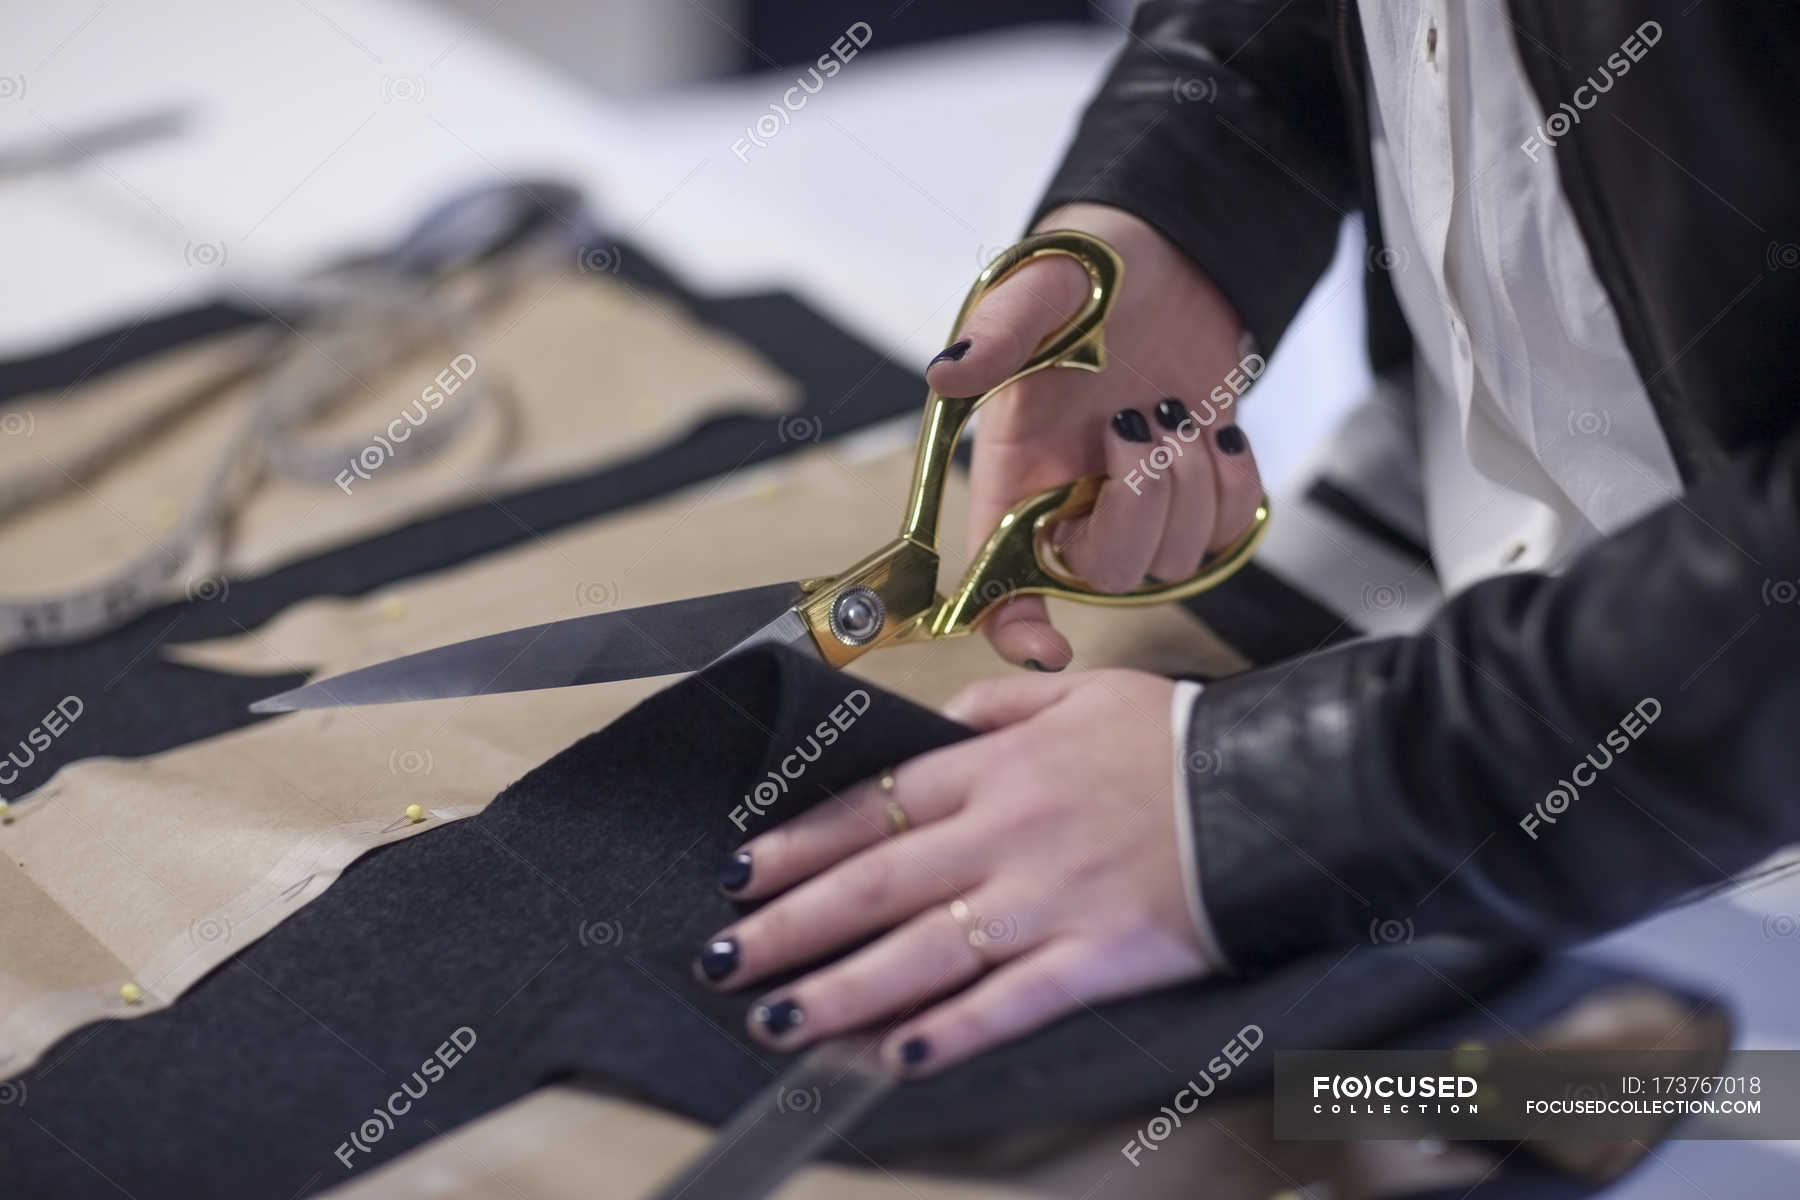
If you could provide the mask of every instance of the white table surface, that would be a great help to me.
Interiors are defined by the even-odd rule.
[[[777,73],[670,95],[608,100],[567,82],[449,13],[404,0],[86,0],[70,5],[14,3],[0,12],[0,147],[39,141],[169,104],[184,107],[191,122],[177,137],[118,151],[76,168],[0,180],[0,356],[6,356],[289,273],[394,237],[433,197],[484,178],[516,173],[552,174],[583,186],[610,227],[663,260],[701,291],[788,287],[901,361],[921,365],[938,347],[975,270],[1016,236],[1119,35],[1115,29],[1014,31],[884,54],[879,21],[871,43],[766,145],[740,160],[731,146],[792,80]],[[1800,940],[1771,933],[1794,927],[1770,916],[1800,915],[1800,882],[1790,880],[1651,920],[1597,944],[1595,953],[1727,994],[1737,1008],[1746,1047],[1800,1048]],[[1368,380],[1359,351],[1361,244],[1353,232],[1242,416],[1274,491],[1293,482],[1299,463]],[[1638,1200],[1790,1195],[1793,1145],[1675,1142],[1612,1195]],[[223,265],[199,263],[223,248]]]

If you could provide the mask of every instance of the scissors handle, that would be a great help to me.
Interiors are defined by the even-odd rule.
[[[1235,544],[1187,580],[1149,584],[1117,595],[1093,589],[1063,562],[1050,535],[1055,523],[1090,513],[1105,477],[1089,476],[1034,495],[1009,510],[994,530],[954,591],[947,598],[936,593],[939,558],[936,544],[942,498],[956,444],[970,416],[990,397],[1025,376],[1054,366],[1099,371],[1106,364],[1102,334],[1125,268],[1117,252],[1096,236],[1064,230],[1030,236],[1001,254],[981,272],[955,320],[958,329],[981,300],[1026,264],[1055,254],[1072,258],[1086,271],[1090,285],[1080,311],[1040,343],[1023,365],[1005,380],[978,396],[954,397],[928,392],[909,497],[899,536],[836,577],[814,581],[797,609],[824,661],[839,667],[880,646],[967,633],[1009,595],[1036,594],[1102,605],[1150,605],[1191,596],[1222,582],[1246,562],[1267,525],[1268,505],[1265,496],[1248,531]]]
[[[1266,496],[1258,507],[1250,527],[1238,541],[1186,580],[1145,585],[1120,594],[1094,590],[1062,561],[1050,534],[1054,524],[1090,513],[1105,477],[1091,476],[1034,495],[1008,511],[970,565],[957,589],[948,596],[919,634],[948,637],[971,631],[996,604],[1014,594],[1035,594],[1101,605],[1149,605],[1190,597],[1223,582],[1246,562],[1265,531],[1269,513]],[[982,299],[1028,263],[1053,255],[1072,257],[1087,273],[1090,286],[1081,311],[1042,341],[1027,361],[1007,379],[979,396],[956,398],[929,392],[902,537],[935,551],[939,506],[954,447],[969,417],[991,396],[1027,375],[1055,366],[1099,371],[1105,366],[1104,326],[1122,281],[1125,266],[1116,251],[1101,239],[1079,231],[1053,231],[1026,238],[997,257],[979,274],[953,326],[959,328]]]
[[[1051,537],[1055,524],[1090,513],[1105,477],[1089,476],[1029,497],[1005,513],[954,589],[932,615],[928,634],[936,638],[970,633],[997,604],[1016,595],[1039,595],[1104,606],[1133,606],[1157,604],[1191,597],[1224,582],[1248,561],[1267,529],[1270,505],[1266,496],[1260,501],[1249,528],[1239,539],[1184,581],[1149,583],[1122,593],[1101,592],[1092,588],[1064,563]]]
[[[1089,287],[1081,310],[1042,341],[1023,365],[1006,379],[977,397],[947,397],[933,390],[928,392],[910,491],[900,535],[926,549],[935,551],[941,503],[956,444],[970,416],[987,400],[1021,378],[1054,366],[1099,371],[1104,365],[1103,326],[1116,297],[1125,270],[1118,252],[1101,239],[1081,232],[1064,230],[1032,235],[1000,254],[981,272],[958,313],[952,329],[960,329],[980,301],[1027,264],[1056,254],[1074,259],[1088,274]]]

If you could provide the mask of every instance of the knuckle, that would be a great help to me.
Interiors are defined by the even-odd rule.
[[[1153,560],[1150,573],[1159,580],[1168,583],[1178,582],[1193,575],[1199,568],[1202,551],[1196,547],[1190,551],[1186,548],[1166,549],[1160,550],[1157,557]]]
[[[801,932],[802,925],[801,916],[790,903],[777,902],[762,909],[746,920],[738,929],[737,936],[746,961],[760,960],[765,962],[782,958],[785,950]]]
[[[956,1004],[943,1018],[943,1040],[966,1050],[973,1050],[996,1040],[1000,1034],[998,1016],[990,1006],[971,1002]]]
[[[1095,554],[1092,563],[1083,569],[1083,573],[1088,582],[1097,590],[1111,594],[1118,594],[1130,590],[1136,583],[1129,565],[1118,554],[1102,552]]]
[[[1033,336],[1031,330],[1022,319],[1016,318],[1002,321],[997,315],[991,329],[986,335],[989,343],[999,348],[994,352],[995,364],[1009,371],[1016,368],[1028,358],[1038,339]]]
[[[1087,273],[1073,261],[1062,257],[1058,257],[1036,263],[1032,285],[1044,299],[1058,320],[1066,319],[1080,304],[1089,287]]]
[[[962,686],[943,707],[949,711],[966,711],[979,704],[987,698],[986,680]]]
[[[1077,309],[1085,292],[1086,275],[1073,261],[1056,259],[1029,264],[997,291],[998,302],[977,310],[992,314],[997,335],[1006,337],[1022,358],[1032,349],[1045,331],[1053,329],[1070,317]]]
[[[996,344],[1004,344],[1010,335],[1011,329],[1016,323],[1002,307],[990,299],[974,310],[957,332],[958,338],[969,338],[987,353],[992,353],[991,347]]]
[[[1109,545],[1089,527],[1085,526],[1070,538],[1062,553],[1065,562],[1085,581],[1098,590],[1109,591],[1114,590],[1106,585],[1116,576],[1116,557]]]
[[[1044,794],[1047,780],[1033,768],[1021,766],[998,771],[972,794],[971,807],[978,816],[971,826],[971,835],[979,839],[999,839],[1012,832],[1016,823],[1030,819],[1030,813],[1020,811],[1018,802],[1031,800]]]
[[[740,970],[747,966],[756,966],[772,958],[772,948],[778,946],[780,941],[780,921],[773,908],[765,908],[737,925],[729,934],[738,942],[740,957]]]
[[[895,895],[895,871],[889,855],[870,855],[854,869],[845,883],[845,901],[856,909],[883,911],[893,902]]]
[[[1174,488],[1175,472],[1179,464],[1164,454],[1159,454],[1156,445],[1146,448],[1134,445],[1116,444],[1113,451],[1121,465],[1114,467],[1113,480],[1124,490],[1118,503],[1129,506],[1140,506],[1148,500],[1154,502]]]
[[[1019,978],[1008,1000],[1008,1005],[1021,1016],[1041,1016],[1072,1005],[1069,993],[1054,974],[1047,970]]]
[[[986,679],[964,686],[945,707],[945,711],[960,714],[976,714],[989,710],[1005,698],[1007,681],[1003,679]]]
[[[795,987],[794,993],[816,1030],[833,1030],[854,1023],[868,1011],[869,981],[848,970],[840,969],[824,973]]]

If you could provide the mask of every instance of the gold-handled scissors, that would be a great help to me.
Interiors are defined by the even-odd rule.
[[[941,503],[955,447],[971,415],[992,395],[1027,375],[1056,366],[1100,372],[1105,367],[1104,327],[1122,281],[1123,263],[1113,249],[1097,237],[1074,231],[1053,231],[1029,237],[1001,254],[982,271],[957,316],[957,329],[983,297],[1026,264],[1053,254],[1071,257],[1085,270],[1090,285],[1081,311],[1043,341],[1020,370],[982,395],[958,398],[928,392],[909,495],[898,537],[837,575],[579,617],[476,638],[376,664],[259,701],[252,708],[264,712],[536,690],[698,670],[725,656],[760,644],[786,644],[838,668],[879,647],[970,633],[1005,599],[1019,595],[1041,595],[1100,605],[1148,605],[1184,598],[1218,585],[1245,564],[1268,525],[1267,498],[1259,504],[1250,527],[1235,543],[1184,581],[1147,584],[1119,594],[1095,591],[1063,563],[1050,533],[1055,524],[1090,512],[1105,477],[1088,476],[1029,497],[1005,513],[952,591],[939,594],[937,537]]]

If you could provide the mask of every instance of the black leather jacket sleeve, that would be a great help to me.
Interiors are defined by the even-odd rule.
[[[1742,869],[1800,837],[1800,431],[1781,442],[1744,452],[1675,501],[1593,547],[1560,576],[1520,573],[1487,580],[1456,596],[1418,636],[1361,641],[1208,686],[1192,714],[1186,760],[1205,904],[1232,964],[1251,970],[1314,949],[1448,931],[1551,945],[1608,929]]]
[[[1159,230],[1197,264],[1231,301],[1263,352],[1272,349],[1332,257],[1343,215],[1354,205],[1356,171],[1348,142],[1329,6],[1312,1],[1276,6],[1264,0],[1147,0],[1135,12],[1130,37],[1084,119],[1036,214],[1075,201],[1107,204],[1130,211]]]

